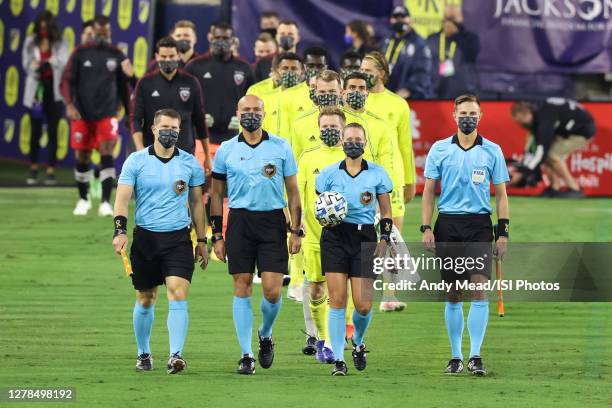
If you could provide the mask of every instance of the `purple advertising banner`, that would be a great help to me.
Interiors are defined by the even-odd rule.
[[[480,70],[493,71],[498,70],[517,73],[599,73],[612,72],[612,0],[464,0],[463,7],[466,27],[480,35],[481,51],[477,64]]]

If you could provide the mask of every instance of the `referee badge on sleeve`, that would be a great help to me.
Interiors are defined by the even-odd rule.
[[[360,194],[360,201],[363,205],[367,206],[371,204],[373,202],[373,198],[374,198],[372,193],[367,191]]]
[[[482,184],[485,180],[485,170],[481,169],[473,169],[471,178],[473,183],[476,184]]]
[[[263,168],[263,173],[267,178],[271,178],[275,176],[277,171],[277,169],[275,165],[271,163],[267,163]]]
[[[174,183],[174,190],[176,194],[180,195],[185,191],[187,186],[186,182],[182,180],[179,180]]]

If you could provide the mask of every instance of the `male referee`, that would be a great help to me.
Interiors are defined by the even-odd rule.
[[[509,210],[505,184],[510,180],[501,147],[477,134],[477,126],[482,117],[479,98],[470,94],[464,94],[455,99],[453,115],[458,126],[457,134],[434,143],[428,154],[424,174],[426,178],[422,201],[422,221],[421,230],[425,246],[430,249],[436,248],[436,256],[447,264],[446,259],[487,257],[483,268],[473,267],[464,272],[457,267],[442,270],[442,280],[454,285],[447,295],[445,319],[453,356],[446,369],[446,374],[458,374],[463,371],[463,358],[461,347],[464,319],[462,307],[463,295],[456,282],[468,279],[473,283],[487,282],[490,277],[490,253],[493,230],[491,222],[490,183],[494,184],[498,222],[498,236],[494,253],[499,259],[503,259],[506,249],[509,227]],[[474,290],[472,294],[472,300],[467,321],[471,344],[468,371],[473,375],[482,376],[486,374],[480,352],[488,320],[488,302],[485,290]],[[441,192],[438,204],[439,213],[434,230],[430,226],[434,208],[436,184],[440,180]]]
[[[274,344],[272,338],[272,327],[281,307],[283,278],[288,270],[287,225],[283,210],[287,205],[284,199],[284,188],[286,187],[291,219],[289,251],[293,255],[300,251],[301,238],[304,234],[301,224],[301,207],[296,176],[297,168],[290,145],[284,140],[263,130],[264,105],[260,98],[252,95],[247,95],[239,100],[237,112],[243,131],[233,138],[223,143],[217,151],[213,162],[211,208],[211,220],[214,250],[218,258],[225,261],[227,249],[228,268],[234,282],[233,318],[242,354],[237,372],[241,374],[255,374],[255,365],[251,345],[253,318],[251,300],[253,273],[256,264],[262,280],[263,296],[261,303],[263,321],[258,331],[259,343],[259,361],[263,369],[271,367],[274,356]],[[230,209],[226,231],[227,248],[222,235],[222,212],[223,198],[226,186],[228,190],[228,205]]]
[[[179,134],[181,122],[179,113],[170,109],[163,109],[156,112],[152,129],[155,139],[153,145],[130,155],[123,166],[116,193],[115,208],[115,230],[113,242],[114,249],[119,253],[127,247],[127,219],[129,202],[134,191],[136,201],[134,239],[131,248],[130,256],[133,269],[132,280],[137,296],[133,314],[133,322],[138,350],[137,369],[147,371],[153,369],[149,340],[154,317],[154,310],[158,286],[165,283],[169,305],[167,324],[170,342],[170,356],[167,366],[169,374],[175,374],[187,366],[182,354],[188,326],[187,294],[194,269],[194,253],[190,236],[190,226],[193,219],[198,239],[197,252],[202,270],[206,267],[208,261],[202,192],[202,186],[205,182],[203,169],[192,155],[175,147]]]

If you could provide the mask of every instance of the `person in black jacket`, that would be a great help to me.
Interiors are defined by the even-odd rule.
[[[203,90],[205,111],[210,115],[207,119],[211,144],[218,145],[236,135],[239,128],[239,122],[236,116],[236,108],[238,100],[245,95],[247,88],[254,83],[254,77],[250,66],[246,61],[233,57],[231,50],[233,31],[232,27],[225,23],[217,23],[212,34],[211,49],[211,56],[199,57],[192,61],[186,66],[185,70],[196,77],[199,81]]]
[[[476,93],[478,89],[477,73],[475,68],[476,60],[480,50],[479,35],[466,30],[463,24],[463,18],[460,7],[456,5],[448,5],[445,10],[441,31],[428,37],[427,44],[432,54],[433,67],[431,71],[434,97],[441,99],[452,99],[464,93]]]
[[[191,75],[178,68],[180,57],[177,42],[171,37],[164,37],[157,42],[155,57],[159,68],[143,77],[137,84],[132,101],[131,119],[133,139],[137,151],[154,143],[154,136],[152,130],[153,120],[157,111],[170,108],[178,112],[181,116],[181,127],[177,144],[179,148],[193,154],[195,150],[195,139],[199,139],[205,153],[204,169],[211,170],[211,163],[208,148],[208,132],[206,126],[202,92],[199,81]]]
[[[584,196],[577,181],[571,174],[566,163],[566,159],[569,154],[585,146],[596,133],[596,127],[592,116],[582,105],[575,101],[562,98],[549,98],[545,101],[540,103],[516,102],[512,108],[512,117],[519,124],[530,131],[534,137],[530,147],[526,152],[518,172],[512,177],[511,184],[515,186],[524,186],[526,180],[532,179],[533,174],[539,171],[541,166],[543,171],[550,176],[551,186],[544,192],[544,196],[555,197],[576,198]],[[563,180],[568,187],[567,191],[559,192],[560,184],[559,178]]]
[[[98,212],[99,216],[113,216],[113,209],[109,202],[116,175],[112,152],[119,136],[117,115],[121,104],[128,110],[130,95],[128,79],[121,66],[126,57],[119,49],[110,43],[111,33],[110,21],[108,17],[100,15],[94,18],[94,42],[79,46],[72,53],[65,68],[61,83],[61,91],[66,107],[66,114],[72,121],[71,132],[71,146],[75,151],[77,160],[75,175],[80,198],[73,212],[74,215],[86,215],[91,207],[88,197],[89,181],[91,177],[90,162],[92,149],[97,149],[100,153],[102,193],[102,199]]]

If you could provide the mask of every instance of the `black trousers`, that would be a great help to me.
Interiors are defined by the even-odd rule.
[[[31,113],[30,159],[32,164],[38,163],[39,150],[43,124],[46,120],[47,128],[48,142],[47,146],[48,158],[48,165],[53,168],[57,162],[57,130],[59,121],[63,115],[63,106],[62,102],[54,101],[53,81],[51,79],[43,81],[44,92],[43,90],[42,110],[45,118],[37,118]]]

